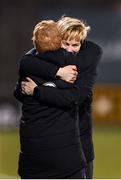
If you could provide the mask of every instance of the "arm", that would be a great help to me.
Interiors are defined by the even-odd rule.
[[[24,56],[22,58],[20,62],[19,72],[20,76],[21,77],[17,83],[17,84],[14,90],[14,96],[21,102],[23,101],[24,97],[24,96],[21,92],[20,82],[26,78],[26,76],[30,77],[31,79],[37,83],[37,85],[40,85],[44,83],[43,79],[39,77],[37,81],[37,76],[40,77],[42,76],[48,80],[53,79],[55,76],[55,72],[57,71],[58,67],[55,66],[55,65],[48,63],[47,64],[46,58],[44,61],[35,56],[36,50],[33,49]],[[62,88],[68,88],[72,87],[72,83],[76,80],[77,74],[76,67],[70,66],[62,68],[59,69],[57,73],[57,75],[59,75],[61,76],[69,82],[66,82],[60,79],[57,79],[53,82],[55,83],[57,87]],[[56,57],[54,56],[50,57],[52,58],[57,62],[57,60],[53,58]],[[61,60],[62,63],[62,59],[64,64],[64,58],[61,59]],[[31,75],[36,75],[36,77],[33,76]],[[52,53],[50,52],[50,54],[54,54]],[[45,57],[47,56],[43,56],[43,58]],[[62,55],[64,54],[62,53],[61,53]],[[62,57],[61,55],[60,57]],[[59,65],[61,65],[60,63]],[[45,70],[46,68],[46,72]],[[73,74],[74,73],[76,74]]]
[[[14,89],[13,94],[16,99],[20,102],[22,103],[24,99],[25,95],[23,93],[22,95],[21,88],[19,81],[20,80],[18,80]]]
[[[92,87],[94,83],[95,75],[96,75],[94,71],[93,74],[90,74],[91,73],[92,73],[90,69],[88,72],[89,73],[88,75],[87,72],[84,72],[78,79],[72,88],[68,89],[60,89],[48,87],[40,86],[41,87],[36,87],[34,91],[34,96],[38,101],[43,102],[45,103],[54,105],[60,107],[69,108],[73,106],[75,104],[81,104],[86,98],[88,94],[88,93]]]
[[[51,79],[55,79],[55,76],[59,68],[59,67],[45,61],[41,60],[37,57],[33,55],[28,55],[28,54],[24,56],[23,56],[20,62],[19,71],[20,74],[24,74],[26,76],[30,75],[39,77],[43,78],[47,80]]]
[[[77,81],[75,82],[73,87],[69,89],[63,89],[63,90],[55,88],[49,87],[39,86],[41,87],[36,87],[34,90],[34,96],[38,101],[53,105],[60,107],[68,108],[72,107],[73,104],[80,104],[85,100],[88,95],[88,94],[92,89],[95,79],[96,75],[97,65],[100,59],[101,53],[100,49],[98,47],[97,51],[95,48],[95,54],[91,53],[93,54],[92,59],[89,60],[93,62],[79,75]]]
[[[28,81],[26,77],[23,76],[23,77],[20,76],[17,82],[13,92],[14,97],[20,102],[23,103],[24,99],[26,96],[27,95],[22,93],[21,85],[21,81],[23,81],[27,82]],[[44,79],[32,76],[29,76],[29,78],[30,78],[39,86],[46,82]]]
[[[19,71],[20,77],[14,90],[14,94],[15,98],[19,100],[22,103],[25,96],[21,93],[21,89],[20,85],[21,81],[26,79],[26,76],[30,77],[33,81],[35,81],[38,86],[43,84],[43,83],[47,81],[42,78],[40,78],[41,76],[42,75],[46,77],[49,81],[51,76],[52,77],[54,74],[55,68],[54,71],[51,71],[51,69],[52,69],[54,65],[52,64],[50,64],[45,61],[41,60],[34,56],[29,55],[25,55],[21,60],[20,62],[20,66]],[[57,79],[53,82],[55,83],[57,87],[62,88],[67,88],[71,87],[71,84],[61,80],[62,79]],[[66,74],[66,76],[70,75],[69,78],[73,78],[72,82],[76,79],[75,76],[73,77],[73,73],[71,72],[72,70],[72,68],[64,67],[64,72],[68,72]],[[33,74],[37,74],[39,77],[32,76]],[[63,73],[62,70],[60,73],[64,74]],[[46,68],[47,66],[48,68]],[[49,68],[49,70],[47,69]],[[46,69],[46,72],[45,70]]]
[[[61,108],[67,108],[67,109],[72,107],[72,106],[76,104],[77,100],[79,99],[79,95],[77,90],[73,88],[71,89],[59,89],[51,87],[44,86],[38,87],[38,86],[34,88],[34,92],[33,95],[37,101],[46,103],[46,104],[54,106]]]
[[[97,48],[96,50],[95,48],[95,53],[92,52],[93,55],[91,60],[92,62],[78,77],[77,81],[74,83],[74,87],[70,89],[62,89],[64,90],[53,88],[47,87],[43,87],[43,86],[35,88],[34,92],[34,96],[37,100],[54,105],[63,107],[68,108],[72,106],[75,103],[81,104],[86,98],[88,95],[88,93],[92,90],[92,86],[93,87],[97,72],[97,66],[99,62],[102,52],[103,51],[99,48]],[[55,97],[57,98],[52,98]]]
[[[61,64],[58,66],[49,62],[47,62],[47,58],[44,59],[45,55],[45,53],[41,56],[43,57],[38,57],[34,54],[27,54],[24,56],[22,58],[20,62],[19,71],[20,74],[24,74],[26,76],[30,76],[30,75],[43,78],[43,79],[48,80],[52,80],[59,79],[56,77],[60,77],[63,80],[67,81],[67,83],[73,83],[76,79],[78,72],[77,74],[77,70],[76,66],[68,65],[70,66],[61,67],[60,68]],[[56,58],[56,63],[58,60],[59,56],[55,56]],[[64,59],[60,60],[63,61],[63,60]],[[54,57],[53,55],[52,58]]]
[[[102,52],[102,50],[98,47],[96,45],[96,48],[93,48],[94,52],[92,50],[92,56],[90,59],[85,59],[85,61],[87,65],[87,66],[82,72],[78,77],[77,81],[75,82],[73,87],[69,89],[62,89],[64,90],[54,88],[46,87],[41,86],[40,88],[35,88],[34,95],[35,98],[39,101],[54,105],[61,107],[67,107],[65,108],[72,106],[72,104],[77,103],[79,104],[83,102],[88,95],[89,92],[92,88],[95,80],[96,74],[97,65],[100,59]],[[87,60],[89,61],[86,62],[86,60]],[[90,58],[90,53],[89,56]],[[52,98],[55,97],[57,98]]]

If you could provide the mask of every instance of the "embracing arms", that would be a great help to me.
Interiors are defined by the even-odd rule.
[[[58,77],[70,83],[73,83],[77,75],[77,69],[75,65],[72,65],[66,66],[65,61],[65,57],[63,53],[62,49],[58,50],[59,51],[50,52],[42,54],[36,54],[36,50],[32,49],[32,50],[21,58],[19,65],[19,74],[25,74],[23,75],[28,76],[30,75],[45,79],[46,80],[54,80],[58,78]]]
[[[102,53],[100,48],[96,46],[96,48],[92,48],[90,53],[88,50],[86,55],[87,57],[88,58],[84,59],[85,64],[83,64],[83,68],[81,68],[81,72],[82,71],[79,75],[77,80],[70,89],[63,89],[63,90],[55,88],[50,87],[46,87],[42,86],[35,88],[34,95],[34,96],[37,100],[42,102],[43,101],[46,103],[52,104],[52,105],[68,107],[72,106],[73,103],[80,103],[84,101],[92,87],[93,86],[96,75],[96,71],[97,65],[99,61],[100,57]],[[89,57],[89,61],[88,59]],[[57,98],[54,98],[55,97]]]
[[[89,57],[91,57],[89,60],[89,62],[87,61],[88,59],[85,59],[87,65],[85,67],[83,63],[84,68],[82,72],[79,74],[77,79],[72,88],[68,89],[60,89],[49,87],[42,86],[34,88],[34,96],[38,101],[47,103],[48,104],[57,105],[55,106],[68,108],[71,107],[74,103],[79,104],[83,102],[85,100],[93,86],[95,80],[97,68],[98,63],[100,59],[102,53],[100,47],[99,49],[98,47],[93,50],[95,51],[91,53],[91,56],[89,53]],[[88,58],[88,55],[87,56]]]
[[[62,51],[62,50],[58,51],[62,53],[59,53],[59,55],[55,56],[54,55],[50,55],[51,57],[50,59],[46,57],[46,54],[42,54],[41,57],[37,56],[36,54],[36,50],[34,49],[32,49],[25,55],[21,58],[19,65],[19,77],[18,81],[14,90],[14,96],[21,102],[22,102],[24,97],[26,96],[21,93],[21,81],[26,80],[26,77],[30,77],[33,81],[35,81],[37,85],[42,85],[44,82],[49,81],[53,81],[59,89],[60,88],[70,88],[72,83],[76,80],[77,76],[77,70],[76,66],[70,65],[64,67],[60,67],[65,61]],[[59,63],[56,61],[60,60],[57,58],[61,58],[61,60]],[[47,57],[50,54],[54,54],[52,53],[47,53]],[[54,64],[50,63],[51,61],[52,60]],[[59,79],[62,78],[63,80]],[[66,82],[67,80],[67,84]],[[58,65],[60,66],[57,66]]]

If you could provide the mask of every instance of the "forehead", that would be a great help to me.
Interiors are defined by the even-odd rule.
[[[79,44],[80,42],[80,40],[74,39],[69,39],[69,38],[65,40],[62,41],[65,42],[71,45],[74,44]]]
[[[78,31],[74,29],[72,30],[70,29],[68,30],[63,34],[62,39],[68,40],[67,39],[73,40],[74,39],[80,41],[81,39],[81,35],[80,31]]]

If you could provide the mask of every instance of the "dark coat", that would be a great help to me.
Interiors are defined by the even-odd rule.
[[[30,122],[37,123],[36,119],[40,118],[40,113],[34,114],[33,106],[28,106],[33,103],[36,108],[36,112],[40,108],[40,104],[34,103],[40,101],[42,106],[41,113],[41,116],[45,116],[45,111],[47,116],[48,115],[53,113],[53,119],[50,115],[50,118],[58,121],[58,118],[63,117],[64,122],[69,122],[68,129],[64,127],[66,133],[73,126],[78,132],[77,124],[78,118],[75,119],[75,110],[77,103],[79,106],[79,111],[77,116],[79,117],[80,135],[83,146],[87,160],[88,161],[93,160],[93,149],[91,133],[91,114],[90,108],[92,96],[92,93],[91,93],[95,78],[97,65],[99,61],[101,53],[100,47],[95,44],[91,42],[86,42],[80,52],[75,56],[70,53],[63,52],[60,50],[55,52],[47,53],[43,55],[37,55],[29,53],[23,57],[20,63],[20,71],[21,77],[30,76],[39,76],[47,81],[53,80],[59,89],[58,88],[46,87],[42,86],[39,88],[35,88],[34,97],[30,97],[26,96],[23,101],[24,106],[23,106],[23,115],[22,119],[24,123],[24,126],[22,122],[21,135],[22,139],[21,141],[22,147],[22,151],[30,150],[33,147],[28,147],[26,140],[24,143],[23,136],[27,139],[32,131],[32,126],[30,126]],[[79,75],[77,81],[72,85],[69,84],[56,79],[55,75],[58,69],[58,67],[67,65],[69,64],[75,64],[78,68]],[[31,136],[40,137],[39,132],[44,130],[44,126],[33,132]],[[70,138],[65,136],[64,139],[67,144],[66,140],[73,139],[72,137]],[[49,108],[43,108],[48,103]],[[54,131],[58,127],[63,125],[61,124],[52,130]],[[58,114],[62,114],[62,112],[66,115],[61,116]],[[24,114],[28,111],[30,117],[28,117],[28,114]],[[34,78],[35,81],[38,82],[38,79]],[[29,143],[33,146],[35,143]],[[74,166],[79,163],[75,162]],[[54,144],[58,145],[56,141]],[[36,58],[41,58],[42,62],[41,60]],[[74,119],[77,121],[74,123]],[[62,144],[59,142],[59,146]],[[80,161],[82,163],[82,157]],[[46,113],[45,109],[48,111]],[[52,120],[51,124],[54,122]],[[74,124],[72,126],[72,121]],[[23,129],[25,125],[25,130]],[[74,168],[73,166],[69,168]],[[50,62],[54,64],[50,64]],[[30,104],[27,102],[31,102]],[[54,111],[52,110],[54,107]],[[60,138],[58,137],[56,140]],[[62,122],[62,120],[59,121]]]
[[[101,57],[102,53],[102,49],[96,44],[92,42],[88,41],[85,41],[80,51],[77,55],[74,55],[63,50],[62,54],[62,50],[54,52],[47,53],[43,55],[35,55],[36,50],[32,50],[27,53],[22,59],[20,63],[20,73],[24,74],[24,76],[29,76],[33,78],[32,76],[35,76],[43,78],[47,81],[54,81],[55,84],[60,88],[74,88],[70,90],[72,91],[71,92],[67,90],[66,91],[62,91],[55,89],[53,89],[49,88],[49,92],[52,92],[48,94],[48,88],[44,87],[41,88],[41,93],[37,96],[38,100],[45,101],[44,97],[47,95],[46,99],[47,103],[55,105],[60,107],[69,107],[74,103],[71,103],[79,100],[79,121],[80,133],[80,137],[84,151],[87,161],[91,161],[94,157],[94,153],[92,139],[92,123],[91,110],[92,94],[92,90],[95,80],[97,72],[97,66]],[[56,80],[56,76],[55,75],[60,66],[62,67],[69,64],[73,64],[77,66],[79,74],[77,81],[73,84],[65,83],[64,81],[60,80]],[[54,96],[55,94],[56,99],[53,99],[52,93]]]

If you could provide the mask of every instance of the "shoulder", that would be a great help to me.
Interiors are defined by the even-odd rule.
[[[91,50],[89,51],[94,51],[95,53],[102,54],[103,52],[102,48],[100,48],[102,47],[97,44],[91,41],[85,41],[84,44],[84,48]]]
[[[32,64],[30,65],[35,64],[35,60],[36,62],[40,61],[36,54],[34,53],[33,49],[31,50],[22,56],[19,60],[19,66],[22,67],[23,67],[31,63]]]
[[[62,49],[57,49],[59,50],[44,52],[46,53],[40,53],[36,55],[38,57],[44,60],[46,60],[56,58],[60,58],[60,61],[63,56],[64,58],[64,54]]]
[[[20,63],[24,61],[25,60],[31,59],[31,58],[35,57],[36,53],[36,50],[34,48],[28,51],[28,52],[23,55],[22,56],[19,60]]]
[[[22,63],[34,58],[35,56],[31,54],[26,54],[22,56],[19,62]]]
[[[90,67],[90,65],[93,66],[97,65],[101,59],[102,55],[102,48],[97,44],[91,41],[85,41],[83,45],[83,51],[82,52],[84,53],[85,57],[85,63],[87,63]]]
[[[33,48],[29,50],[25,55],[35,55],[37,52],[35,48]]]

